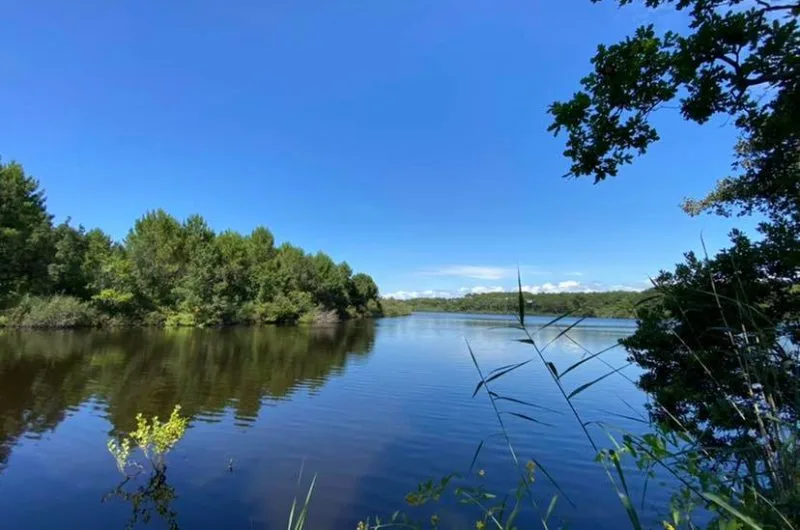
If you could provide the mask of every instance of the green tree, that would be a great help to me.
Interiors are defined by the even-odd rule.
[[[365,310],[368,303],[372,300],[378,301],[378,288],[371,276],[363,273],[358,273],[352,277],[350,285],[350,299],[354,306],[360,310]]]
[[[219,295],[219,286],[217,281],[218,269],[223,264],[218,250],[215,244],[215,234],[200,215],[192,215],[183,223],[182,248],[187,261],[181,269],[182,274],[174,291],[176,295],[179,310],[191,315],[191,324],[214,325],[222,323],[224,307]]]
[[[314,298],[316,303],[327,309],[344,313],[349,304],[348,285],[352,271],[347,264],[338,265],[325,253],[319,252],[310,259]]]
[[[131,273],[137,290],[146,302],[156,307],[174,307],[176,300],[174,288],[182,277],[186,264],[183,227],[176,219],[162,210],[156,210],[145,214],[142,218],[138,219],[126,239],[125,244],[126,254],[131,264]]]
[[[224,310],[224,320],[229,321],[235,319],[235,315],[239,309],[250,300],[252,273],[251,274],[250,247],[246,238],[233,231],[226,231],[216,236],[215,243],[220,261],[220,265],[217,270],[218,293],[223,302]]]
[[[248,258],[251,268],[249,285],[251,290],[250,298],[259,302],[268,302],[274,297],[277,291],[277,287],[274,282],[272,261],[276,254],[273,235],[269,230],[263,227],[256,227],[247,239],[248,253]]]
[[[652,114],[677,98],[681,114],[688,120],[703,124],[716,114],[732,116],[742,138],[735,152],[738,174],[724,180],[705,200],[693,203],[692,209],[739,206],[746,210],[761,207],[769,213],[796,211],[800,194],[797,172],[799,141],[797,117],[800,113],[800,61],[799,5],[795,2],[724,0],[642,0],[644,4],[654,9],[672,5],[689,13],[691,29],[684,35],[669,31],[659,35],[653,25],[640,27],[633,36],[611,46],[600,45],[592,61],[595,70],[581,81],[582,88],[570,101],[554,103],[549,109],[554,121],[549,130],[567,133],[567,148],[564,154],[572,161],[569,175],[591,175],[598,181],[617,174],[620,166],[631,162],[636,154],[641,154],[660,137],[650,121]],[[620,5],[632,4],[635,0],[619,0]]]
[[[93,229],[85,233],[85,251],[81,267],[83,276],[87,282],[86,287],[88,292],[94,295],[104,288],[111,287],[110,282],[107,281],[107,275],[105,272],[115,248],[115,244],[109,236],[99,229]]]
[[[85,275],[84,262],[86,257],[87,243],[84,227],[75,228],[69,225],[70,220],[68,219],[63,223],[57,226],[53,232],[54,254],[48,269],[52,292],[86,299],[89,280]]]
[[[21,165],[13,162],[8,164],[0,164],[0,307],[6,307],[24,293],[43,294],[47,291],[49,281],[48,266],[53,252],[51,235],[52,227],[52,218],[46,210],[44,190],[40,189],[38,181],[26,175]]]
[[[612,46],[599,46],[592,62],[594,70],[581,81],[581,89],[569,101],[553,103],[551,131],[567,133],[566,155],[571,161],[569,175],[593,177],[597,182],[615,174],[660,138],[651,121],[652,115],[674,101],[685,120],[702,124],[718,114],[732,121],[740,135],[733,149],[732,171],[704,198],[686,200],[684,210],[693,215],[706,211],[725,215],[760,213],[767,219],[758,227],[763,239],[753,242],[738,230],[731,233],[732,247],[702,261],[690,253],[674,272],[663,272],[654,280],[657,298],[639,309],[639,330],[624,343],[635,362],[645,369],[639,384],[656,398],[652,415],[696,436],[718,459],[761,478],[746,482],[776,506],[797,506],[795,449],[787,441],[796,435],[798,408],[797,380],[800,375],[800,292],[800,162],[800,3],[765,0],[643,0],[649,8],[673,7],[687,12],[690,24],[682,34],[669,31],[659,34],[652,24],[638,29],[632,36]],[[621,6],[634,0],[618,0]]]

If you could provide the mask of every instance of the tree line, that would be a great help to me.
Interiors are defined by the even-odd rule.
[[[17,163],[0,164],[0,325],[35,327],[71,327],[110,324],[137,324],[161,326],[212,326],[243,323],[289,323],[384,315],[377,285],[368,274],[354,273],[346,262],[336,263],[325,253],[310,254],[286,242],[277,247],[271,231],[259,226],[246,236],[231,230],[215,233],[200,215],[192,215],[182,222],[162,210],[149,211],[137,220],[123,242],[116,242],[99,228],[89,230],[71,224],[69,219],[56,225],[47,209],[44,189]],[[395,313],[403,311],[394,304],[390,304]]]
[[[559,315],[568,313],[575,316],[614,318],[634,318],[637,304],[648,296],[647,293],[623,291],[610,291],[608,292],[580,293],[541,293],[537,294],[523,293],[526,304],[526,313],[537,315]],[[471,294],[458,298],[414,298],[405,302],[415,311],[429,311],[487,313],[516,313],[519,307],[518,293],[483,293],[481,294]]]

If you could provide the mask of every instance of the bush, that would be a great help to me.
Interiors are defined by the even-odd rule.
[[[412,311],[411,305],[402,301],[388,298],[386,299],[382,299],[378,302],[370,301],[367,307],[373,316],[382,316],[386,317],[405,316],[410,315]]]
[[[196,319],[194,314],[184,311],[169,314],[166,318],[164,325],[166,327],[194,327],[198,325],[197,319]]]
[[[134,296],[132,293],[119,291],[115,289],[104,289],[92,297],[93,303],[102,311],[110,315],[130,315],[134,307]]]
[[[97,311],[89,304],[73,297],[57,295],[49,298],[26,297],[21,300],[19,305],[12,309],[6,317],[8,325],[13,326],[35,328],[70,328],[99,326],[100,322],[100,317]]]
[[[254,302],[250,301],[243,302],[235,312],[233,318],[233,323],[240,324],[253,324],[259,322],[261,319],[260,310],[260,306]]]
[[[288,294],[289,295],[280,294],[271,302],[264,305],[264,313],[262,317],[263,321],[275,323],[295,323],[305,314],[314,311],[314,305],[312,297],[309,293],[295,291]]]
[[[302,324],[323,325],[330,325],[338,323],[340,319],[338,312],[335,310],[326,310],[319,307],[311,311],[303,314],[299,317],[298,322]]]
[[[167,315],[160,311],[156,310],[145,314],[142,320],[142,325],[149,327],[164,327],[167,319]]]

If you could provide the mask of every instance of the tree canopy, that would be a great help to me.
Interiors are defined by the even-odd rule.
[[[69,219],[55,227],[46,208],[45,194],[36,180],[26,175],[19,163],[0,165],[0,324],[40,326],[64,326],[112,323],[136,323],[162,325],[206,326],[239,323],[308,321],[324,317],[327,321],[362,316],[383,314],[378,289],[370,275],[353,272],[348,263],[336,263],[322,251],[312,255],[286,242],[276,249],[273,234],[266,227],[258,227],[246,236],[229,230],[217,234],[199,214],[181,221],[162,210],[149,211],[137,220],[124,241],[117,243],[100,229],[89,230],[71,225]]]
[[[798,521],[797,460],[785,456],[796,452],[800,366],[800,74],[800,3],[795,1],[751,0],[642,0],[646,8],[672,8],[686,13],[689,24],[684,32],[660,31],[652,24],[638,28],[633,35],[616,44],[599,46],[592,60],[593,71],[581,80],[581,89],[569,100],[551,105],[551,131],[567,135],[566,157],[571,161],[568,175],[594,177],[595,183],[616,175],[660,138],[651,116],[677,107],[685,120],[702,124],[717,116],[725,117],[739,133],[732,151],[731,169],[704,198],[686,200],[682,208],[691,215],[708,212],[724,215],[760,213],[763,217],[757,240],[735,229],[731,234],[731,247],[703,259],[689,252],[673,272],[664,271],[654,280],[655,299],[638,307],[639,330],[624,342],[632,360],[644,370],[638,384],[654,397],[651,409],[654,419],[699,441],[713,469],[747,470],[732,475],[736,490],[754,489],[759,495],[745,509],[767,528],[783,526],[776,513]],[[621,7],[635,0],[618,0]]]

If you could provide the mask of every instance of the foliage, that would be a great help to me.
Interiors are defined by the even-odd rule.
[[[48,276],[47,272],[49,260],[52,253],[52,216],[46,212],[44,191],[40,189],[37,181],[24,173],[22,166],[16,163],[4,164],[0,162],[0,308],[8,307],[24,294],[40,295],[47,290]]]
[[[655,281],[657,296],[639,309],[639,326],[635,334],[624,341],[632,359],[645,370],[639,382],[640,387],[655,396],[659,407],[652,411],[658,421],[678,423],[711,446],[748,447],[760,439],[760,434],[750,432],[757,418],[753,415],[765,409],[790,422],[798,420],[800,352],[792,337],[796,332],[796,322],[788,321],[789,301],[780,299],[784,292],[752,263],[760,257],[759,249],[744,238],[739,238],[734,246],[713,259],[700,260],[691,254],[673,273],[664,272]],[[770,403],[761,403],[768,395]]]
[[[399,300],[388,298],[383,298],[375,302],[374,300],[367,304],[367,310],[374,315],[391,317],[400,316],[406,316],[412,314],[412,306],[410,303]]]
[[[107,446],[109,451],[115,458],[118,468],[123,474],[127,474],[127,469],[133,465],[142,468],[139,464],[130,461],[131,447],[138,448],[150,462],[155,470],[163,471],[165,467],[164,457],[182,439],[188,424],[188,419],[180,415],[181,406],[176,405],[167,421],[161,422],[156,415],[150,420],[146,419],[140,412],[136,417],[136,429],[120,440],[109,439]]]
[[[68,220],[54,228],[38,182],[26,175],[19,164],[0,165],[0,310],[10,311],[3,318],[7,325],[24,325],[22,316],[30,312],[32,301],[24,296],[43,297],[66,296],[81,302],[86,318],[31,317],[28,325],[64,327],[103,323],[206,327],[242,323],[286,323],[327,321],[380,314],[377,286],[369,275],[354,272],[346,263],[336,263],[322,251],[312,255],[287,243],[275,249],[274,236],[263,226],[244,236],[231,230],[216,234],[200,215],[192,215],[182,222],[162,210],[150,211],[136,221],[123,243],[117,243],[100,230],[71,226]],[[54,311],[66,306],[64,299],[54,299],[53,303],[35,302],[35,306]]]
[[[705,198],[685,201],[684,210],[693,216],[706,211],[723,215],[760,213],[765,220],[759,226],[760,240],[754,241],[738,231],[731,232],[731,247],[702,260],[691,254],[672,272],[663,272],[655,279],[654,300],[638,308],[639,330],[624,343],[633,361],[644,369],[638,384],[652,395],[651,415],[669,434],[679,434],[692,450],[665,452],[654,459],[660,466],[666,457],[674,458],[667,467],[686,479],[685,499],[723,509],[730,523],[754,528],[796,526],[799,473],[797,451],[800,357],[800,147],[800,6],[797,2],[725,0],[645,0],[646,7],[686,9],[690,24],[683,34],[668,31],[659,35],[652,24],[638,29],[633,36],[613,46],[600,46],[593,60],[594,71],[581,81],[582,88],[571,100],[551,105],[552,131],[566,133],[571,176],[592,175],[597,182],[615,174],[660,137],[650,122],[651,115],[675,99],[685,120],[703,124],[718,114],[729,118],[740,134],[733,148],[732,171]],[[621,6],[633,0],[619,0]]]
[[[188,419],[180,415],[181,406],[176,405],[167,421],[161,423],[157,416],[148,421],[140,412],[136,417],[136,429],[120,439],[109,439],[107,446],[109,451],[115,459],[117,467],[125,477],[124,481],[106,495],[103,501],[116,497],[130,503],[132,508],[132,514],[127,527],[133,529],[140,521],[146,524],[151,520],[151,512],[155,512],[167,522],[169,528],[177,530],[177,514],[171,509],[171,504],[176,498],[175,490],[167,483],[165,457],[183,437],[188,424]],[[132,447],[138,449],[152,466],[146,474],[148,478],[145,484],[130,490],[128,485],[146,470],[139,462],[131,460]]]
[[[54,252],[51,262],[48,266],[48,272],[51,292],[83,298],[87,297],[87,280],[84,274],[84,257],[87,252],[87,241],[85,232],[82,227],[74,228],[69,225],[69,219],[55,228],[52,234],[54,246]]]
[[[22,298],[16,307],[7,312],[8,325],[27,328],[66,328],[89,327],[97,326],[101,324],[100,314],[89,304],[74,297],[57,295],[49,298],[45,298],[26,296]]]
[[[527,314],[556,315],[567,313],[577,316],[617,318],[629,318],[635,315],[636,304],[650,295],[646,292],[611,291],[592,293],[545,293],[537,294],[523,293]],[[418,298],[405,301],[415,311],[434,311],[513,314],[518,308],[518,293],[485,293],[468,295],[458,298]]]
[[[621,165],[631,163],[635,154],[641,154],[660,137],[649,121],[652,114],[677,98],[682,117],[701,124],[718,114],[732,116],[743,140],[735,153],[740,173],[723,181],[707,199],[692,205],[700,209],[739,205],[747,208],[796,209],[800,188],[797,171],[800,140],[797,117],[800,112],[800,63],[796,60],[800,53],[799,3],[765,0],[746,3],[740,0],[644,0],[645,6],[655,9],[674,7],[688,12],[689,28],[684,35],[669,30],[659,35],[652,24],[638,28],[633,36],[611,46],[600,45],[592,61],[594,71],[581,80],[582,89],[569,101],[555,103],[549,108],[554,121],[549,129],[557,133],[565,131],[568,138],[565,154],[572,162],[569,175],[592,175],[597,181],[616,175]],[[635,0],[618,0],[620,5],[632,4]]]

